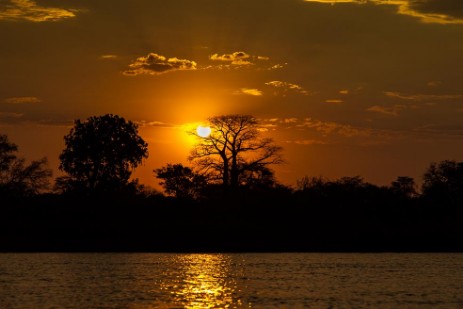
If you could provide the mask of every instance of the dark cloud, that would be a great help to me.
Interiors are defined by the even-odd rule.
[[[370,107],[366,109],[367,111],[372,112],[378,113],[391,116],[398,116],[401,110],[408,108],[406,107],[408,106],[396,104],[398,105],[390,106],[383,106],[375,105]]]
[[[22,97],[14,97],[6,98],[4,101],[9,104],[29,104],[40,103],[41,101],[39,98],[35,97],[28,96],[24,96]]]
[[[463,19],[463,0],[409,0],[409,7],[414,10],[420,12],[427,14],[434,14],[445,15],[451,18],[459,19]]]
[[[22,113],[10,112],[0,112],[0,119],[4,120],[5,119],[17,119],[23,117],[23,115]]]
[[[400,14],[412,16],[419,19],[423,22],[428,23],[451,24],[463,24],[463,0],[380,0],[303,0],[307,2],[311,2],[324,3],[334,5],[337,3],[374,4],[379,5],[393,5],[397,6],[397,13]]]
[[[387,91],[389,92],[385,92],[385,95],[389,97],[396,98],[404,100],[421,101],[435,101],[452,100],[463,99],[463,95],[461,94],[412,94],[410,95],[404,94],[397,92],[393,92]]]

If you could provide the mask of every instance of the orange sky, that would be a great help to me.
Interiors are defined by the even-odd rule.
[[[149,143],[150,158],[134,174],[146,185],[157,186],[152,170],[168,163],[184,163],[193,143],[185,133],[187,126],[203,122],[207,117],[231,113],[252,114],[268,129],[265,133],[284,149],[286,164],[275,167],[277,177],[283,184],[292,185],[303,176],[323,176],[329,178],[360,175],[367,181],[381,185],[388,184],[398,176],[412,176],[419,182],[429,162],[447,159],[463,161],[463,0],[388,1],[384,0],[305,0],[171,0],[98,1],[84,0],[57,1],[0,0],[0,133],[8,134],[10,140],[19,145],[21,155],[31,160],[46,156],[57,177],[58,156],[64,145],[63,137],[69,130],[74,119],[112,113],[139,123],[141,136]]]

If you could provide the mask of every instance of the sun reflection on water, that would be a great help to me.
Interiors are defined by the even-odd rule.
[[[179,287],[171,292],[175,294],[176,303],[182,304],[183,308],[233,308],[241,305],[240,299],[235,299],[237,286],[235,281],[230,279],[228,275],[230,262],[229,257],[219,254],[190,254],[177,257],[179,263],[183,268],[183,278],[179,278]]]

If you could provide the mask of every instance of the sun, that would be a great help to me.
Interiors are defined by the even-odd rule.
[[[211,128],[208,126],[203,126],[199,125],[196,130],[198,135],[201,137],[205,138],[209,136],[211,133]]]

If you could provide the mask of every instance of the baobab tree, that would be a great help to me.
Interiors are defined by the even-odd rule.
[[[206,137],[201,136],[196,132],[192,132],[198,139],[198,144],[194,146],[188,159],[201,171],[209,176],[210,180],[222,183],[225,189],[230,188],[235,189],[238,187],[243,176],[253,171],[258,172],[267,169],[269,165],[276,164],[280,164],[284,162],[281,155],[282,148],[274,144],[273,139],[261,137],[261,133],[257,119],[249,115],[232,114],[212,117],[207,120],[211,129],[210,135]]]

